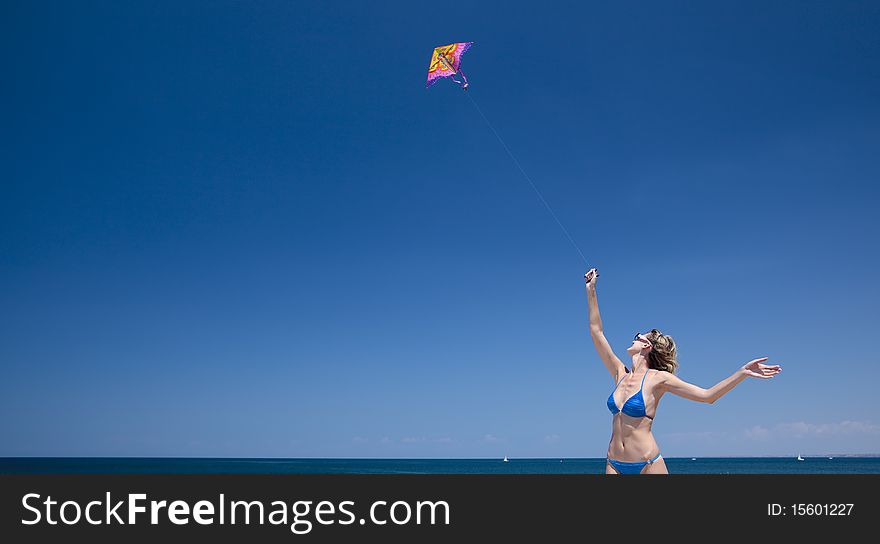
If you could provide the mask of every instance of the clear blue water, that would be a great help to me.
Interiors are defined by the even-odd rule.
[[[106,458],[0,458],[0,474],[104,473],[151,474],[171,474],[602,474],[605,469],[605,460],[600,458],[567,458],[511,459],[507,462],[497,459],[328,459],[306,458],[301,459],[265,458],[140,458],[128,457]],[[666,458],[669,473],[676,474],[880,474],[880,457],[808,457],[803,461],[787,458]]]

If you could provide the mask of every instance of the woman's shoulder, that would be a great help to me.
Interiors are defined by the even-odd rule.
[[[653,369],[649,369],[648,372],[650,377],[655,384],[661,384],[666,382],[673,374],[667,371],[663,370]]]

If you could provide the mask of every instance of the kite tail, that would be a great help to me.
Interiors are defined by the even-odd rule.
[[[457,84],[458,82],[462,87],[465,91],[468,88],[469,84],[468,80],[465,74],[461,68],[459,68],[458,73],[462,76],[463,82],[458,81],[456,80]]]

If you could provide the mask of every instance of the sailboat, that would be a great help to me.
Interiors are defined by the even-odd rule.
[[[504,462],[509,462],[509,460],[507,456],[505,454],[503,461]]]
[[[797,458],[798,461],[804,461],[805,459],[799,454]]]

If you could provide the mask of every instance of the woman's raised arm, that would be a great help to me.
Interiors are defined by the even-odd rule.
[[[619,381],[626,371],[625,367],[618,357],[614,354],[603,332],[601,318],[599,312],[596,291],[596,285],[598,274],[596,269],[592,269],[585,274],[589,311],[589,324],[591,337],[595,347],[602,361],[615,381]]]

